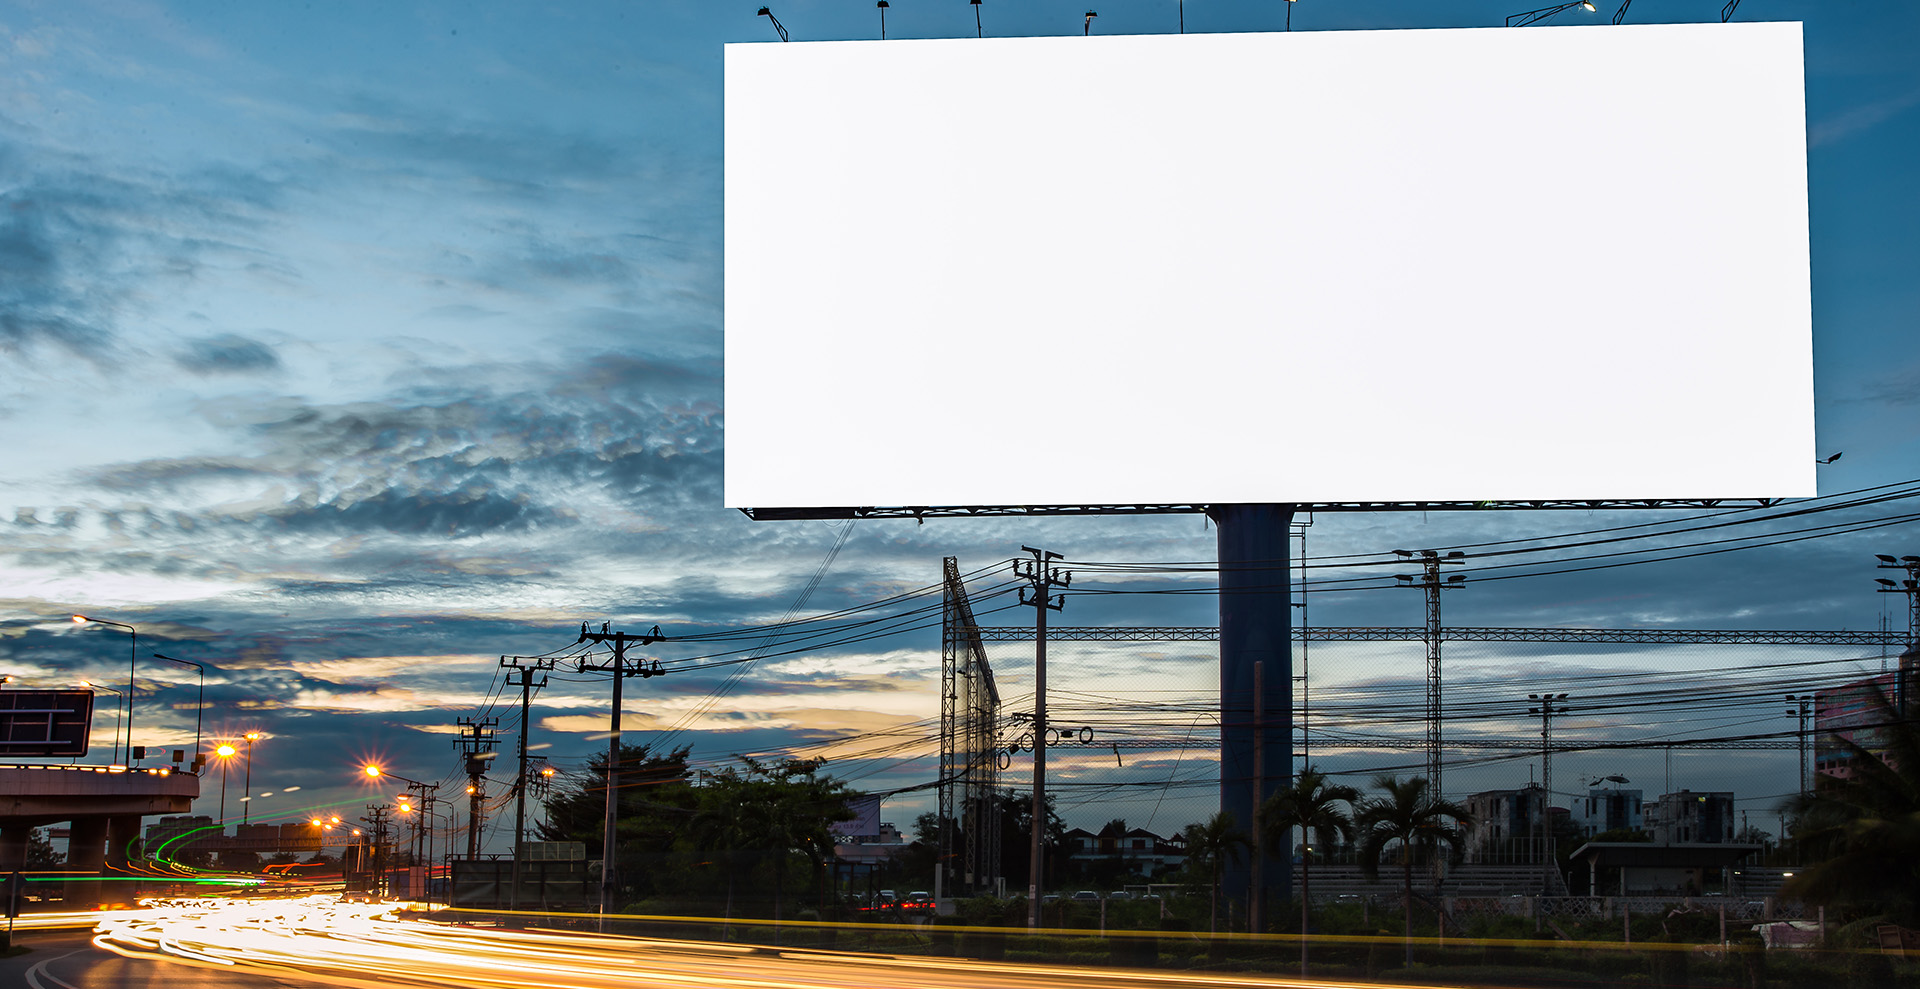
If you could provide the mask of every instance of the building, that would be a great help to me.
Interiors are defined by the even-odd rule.
[[[1646,828],[1656,844],[1724,844],[1733,842],[1735,835],[1734,793],[1725,791],[1697,792],[1684,789],[1675,793],[1662,795],[1654,804],[1644,807]]]
[[[1646,826],[1643,808],[1643,792],[1637,789],[1591,788],[1585,797],[1576,798],[1573,803],[1572,820],[1582,836],[1590,838],[1601,833],[1623,830],[1644,830]]]
[[[1534,840],[1551,838],[1553,817],[1542,817],[1546,812],[1545,789],[1532,783],[1523,788],[1482,791],[1467,797],[1466,806],[1473,818],[1467,837],[1467,862],[1530,860],[1529,847]]]
[[[328,844],[343,845],[353,840],[343,831],[338,835],[326,833],[307,822],[236,825],[231,836],[208,816],[166,816],[145,829],[145,847],[151,852],[165,847],[168,857],[187,851],[216,852],[246,851],[267,855],[284,853],[309,854],[321,851],[324,838]]]
[[[879,822],[876,836],[843,836],[836,841],[834,848],[835,859],[841,863],[870,868],[882,865],[907,849],[910,845],[892,822]]]
[[[1851,776],[1852,752],[1841,744],[1839,739],[1844,739],[1883,758],[1889,746],[1882,727],[1892,712],[1920,699],[1914,682],[1920,675],[1920,645],[1908,649],[1900,655],[1898,670],[1815,693],[1812,728],[1816,787],[1822,778],[1837,780]]]
[[[1125,874],[1153,877],[1177,870],[1184,864],[1186,857],[1184,841],[1179,835],[1164,837],[1142,828],[1131,828],[1122,833],[1111,833],[1104,829],[1097,834],[1082,828],[1072,828],[1062,836],[1070,868],[1082,872],[1096,869],[1115,868]]]

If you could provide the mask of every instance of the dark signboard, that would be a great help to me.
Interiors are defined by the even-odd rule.
[[[94,697],[91,690],[0,689],[0,759],[27,757],[78,757],[87,754]]]

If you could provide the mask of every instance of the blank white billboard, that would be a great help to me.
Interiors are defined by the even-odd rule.
[[[726,53],[726,504],[739,507],[1794,497],[1815,494],[1803,75],[1800,25],[1779,23],[728,45]]]

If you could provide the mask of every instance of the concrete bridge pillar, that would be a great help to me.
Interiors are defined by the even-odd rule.
[[[96,876],[101,872],[105,861],[105,848],[108,821],[104,816],[75,817],[71,822],[67,866],[67,871],[82,877]],[[104,902],[105,893],[100,882],[85,877],[64,883],[62,896],[66,909],[86,909],[92,905]]]
[[[130,859],[137,858],[140,838],[140,815],[117,815],[107,819],[107,851],[105,864],[108,872],[125,874]]]
[[[68,857],[68,871],[83,874],[98,874],[104,866],[108,822],[105,817],[75,817],[71,822]]]
[[[29,841],[34,828],[29,824],[10,823],[0,827],[0,874],[10,874],[24,869]]]

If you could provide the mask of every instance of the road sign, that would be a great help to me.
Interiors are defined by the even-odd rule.
[[[78,757],[87,754],[94,697],[92,690],[32,690],[0,689],[0,759],[23,757]]]

